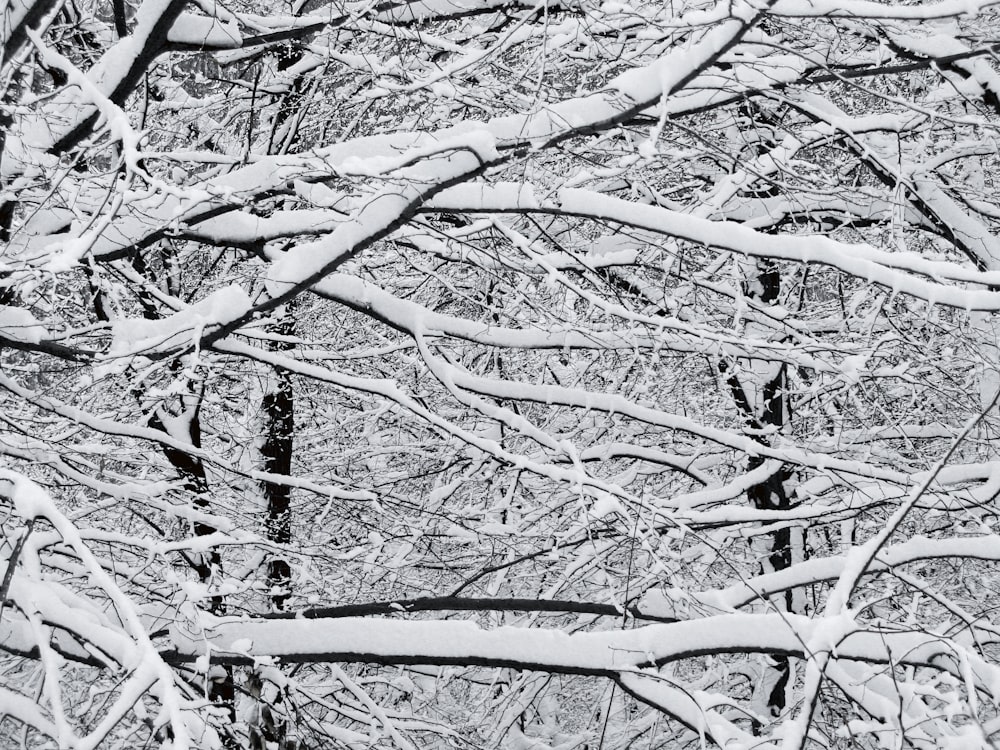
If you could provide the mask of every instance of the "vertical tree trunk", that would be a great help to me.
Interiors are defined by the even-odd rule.
[[[291,375],[283,368],[275,368],[272,382],[263,397],[264,441],[261,450],[264,472],[288,476],[291,472],[294,434],[294,397]],[[264,481],[262,485],[266,516],[264,522],[266,539],[284,545],[291,541],[291,489],[286,485]],[[272,607],[275,611],[281,610],[290,594],[291,572],[288,561],[280,554],[272,553],[266,566]],[[271,332],[284,336],[291,336],[294,332],[294,320],[289,306],[279,313],[280,320],[271,327]],[[271,345],[275,351],[289,350],[290,344],[278,341]]]
[[[751,360],[744,364],[744,371],[731,373],[727,378],[727,383],[748,427],[765,434],[754,434],[754,439],[762,445],[771,445],[768,428],[777,432],[788,425],[791,417],[786,396],[787,366]],[[788,509],[791,504],[788,483],[792,477],[792,473],[783,466],[768,479],[747,490],[748,499],[756,509],[771,511]],[[748,270],[743,290],[746,296],[766,304],[778,303],[781,282],[780,273],[771,262],[755,262]],[[790,528],[785,527],[769,532],[765,559],[760,563],[763,573],[787,569],[794,563],[793,542],[800,541]],[[767,707],[772,716],[779,716],[786,707],[785,693],[791,676],[791,664],[786,656],[772,656],[771,661],[774,672],[767,684]],[[793,592],[789,590],[774,604],[785,611],[794,612],[798,609]],[[762,466],[766,460],[760,457],[749,457],[747,469],[752,471]],[[752,333],[753,325],[748,323],[748,333]]]
[[[261,450],[262,467],[265,472],[288,476],[291,472],[294,443],[294,391],[290,373],[277,366],[262,399],[264,440]],[[273,710],[283,704],[283,695],[279,688],[263,679],[258,671],[253,671],[248,678],[248,688],[257,702],[256,720],[250,727],[250,750],[280,749],[293,750],[298,747],[297,741],[288,736],[290,727],[284,712]],[[286,485],[264,481],[261,488],[265,506],[264,531],[267,540],[283,545],[291,543],[291,489]],[[297,123],[292,121],[301,103],[302,77],[297,75],[284,97],[284,106],[279,108],[271,125],[267,152],[272,153],[288,153],[296,141],[298,133]],[[266,575],[272,612],[282,610],[291,593],[291,568],[287,558],[272,551],[267,561]],[[289,304],[275,311],[276,322],[269,326],[269,331],[280,336],[294,336],[294,308]],[[278,53],[277,69],[284,72],[302,59],[302,50],[293,44]],[[271,344],[272,351],[287,351],[293,347],[288,343],[276,341]],[[248,125],[248,139],[253,125],[252,118]]]
[[[209,485],[204,465],[200,458],[184,451],[166,446],[162,449],[168,460],[181,478],[185,490],[193,495],[195,508],[205,511],[210,510]],[[192,401],[180,416],[166,416],[160,409],[150,418],[150,425],[174,437],[189,442],[195,448],[201,448],[200,410],[200,395],[192,395]],[[210,679],[208,697],[210,701],[225,708],[230,724],[235,723],[235,684],[231,667],[223,667],[215,679]],[[213,549],[205,554],[191,556],[190,561],[201,582],[207,584],[218,580],[222,572],[222,560],[219,552]],[[222,596],[216,595],[210,599],[210,611],[217,615],[225,614],[226,606]],[[195,536],[206,536],[216,532],[215,527],[197,520],[194,525]],[[240,743],[232,732],[223,732],[222,736],[226,747],[233,750],[240,747]]]
[[[294,444],[294,391],[290,372],[276,367],[262,401],[264,441],[260,449],[264,472],[287,476],[291,473]],[[255,672],[248,679],[250,690],[258,702],[257,719],[250,728],[250,745],[253,750],[272,748],[294,750],[299,744],[289,736],[288,720],[284,711],[276,710],[283,702],[282,691]],[[291,541],[291,488],[284,484],[262,481],[264,503],[264,532],[268,540],[284,546]],[[282,610],[291,593],[291,567],[287,559],[279,553],[272,551],[267,562],[266,573],[272,612]],[[288,337],[294,334],[293,308],[289,305],[276,311],[277,322],[268,327],[271,333]],[[291,349],[291,343],[276,341],[269,346],[277,352]]]

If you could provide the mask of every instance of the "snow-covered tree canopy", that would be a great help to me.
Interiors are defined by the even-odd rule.
[[[888,3],[865,0],[562,0],[256,3],[251,0],[7,0],[0,30],[0,745],[5,748],[512,748],[981,748],[1000,738],[1000,508],[1000,192],[1000,19],[992,0]]]

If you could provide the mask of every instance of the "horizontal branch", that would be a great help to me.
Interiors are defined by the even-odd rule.
[[[589,614],[611,617],[621,617],[625,614],[635,619],[669,623],[677,619],[643,612],[634,606],[627,606],[623,610],[615,605],[573,601],[519,598],[478,598],[451,596],[405,599],[305,609],[296,611],[265,614],[263,619],[314,619],[327,618],[332,619],[376,615],[402,614],[425,611],[511,611],[565,613],[570,614]]]
[[[424,621],[356,618],[234,621],[220,620],[212,627],[194,631],[179,627],[171,628],[173,651],[160,651],[163,660],[175,663],[191,663],[207,654],[217,663],[250,664],[259,659],[275,659],[288,663],[352,662],[391,665],[440,665],[496,667],[548,672],[612,677],[624,673],[705,655],[760,653],[810,657],[814,648],[836,649],[836,658],[882,664],[895,663],[935,667],[959,675],[966,660],[982,686],[1000,685],[1000,669],[954,641],[929,632],[863,630],[846,627],[841,618],[812,618],[788,613],[753,614],[731,613],[699,619],[649,625],[633,629],[569,633],[556,629],[509,627],[482,629],[472,622],[457,620]],[[825,644],[823,633],[843,632],[838,641]]]

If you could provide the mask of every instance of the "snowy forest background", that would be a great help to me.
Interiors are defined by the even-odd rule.
[[[314,748],[575,750],[667,748],[987,748],[1000,741],[1000,507],[1000,193],[1000,19],[990,0],[891,3],[865,0],[443,0],[259,3],[254,0],[5,0],[0,41],[0,747],[304,750]]]

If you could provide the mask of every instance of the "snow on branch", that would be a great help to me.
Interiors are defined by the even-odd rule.
[[[509,627],[484,630],[471,621],[415,621],[350,618],[245,622],[220,620],[195,630],[179,625],[170,630],[174,650],[163,655],[168,660],[193,660],[204,654],[225,662],[244,663],[255,658],[270,657],[291,663],[323,661],[349,661],[385,664],[475,665],[611,677],[700,655],[740,652],[809,655],[805,645],[830,628],[824,619],[784,614],[751,614],[735,613],[633,629],[570,634],[561,630]],[[1000,683],[1000,670],[957,643],[928,633],[866,631],[858,628],[833,643],[840,659],[880,664],[895,663],[930,666],[960,674],[959,660],[969,660],[974,666],[978,686],[988,692]]]
[[[613,221],[711,247],[729,250],[757,258],[767,258],[828,265],[856,277],[929,302],[970,310],[1000,310],[1000,293],[979,289],[964,289],[920,278],[952,278],[984,286],[998,285],[1000,278],[995,272],[978,272],[955,265],[927,260],[914,254],[891,253],[866,245],[848,245],[819,235],[807,236],[775,235],[757,231],[734,222],[718,222],[691,216],[664,208],[645,206],[580,189],[567,189],[560,193],[559,210],[572,215]]]

